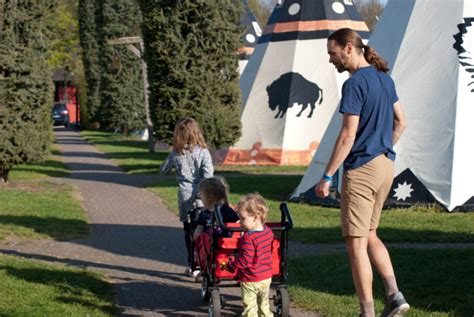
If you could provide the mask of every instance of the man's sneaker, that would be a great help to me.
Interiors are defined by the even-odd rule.
[[[385,303],[385,306],[383,312],[381,316],[384,317],[399,317],[401,316],[408,311],[410,307],[408,303],[406,301],[402,293],[400,292],[396,292],[388,297]]]

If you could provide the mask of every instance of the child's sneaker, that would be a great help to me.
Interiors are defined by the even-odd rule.
[[[186,268],[184,274],[190,277],[193,277],[193,270],[190,268]]]
[[[193,272],[192,270],[191,276],[195,278],[199,277],[199,276],[201,272],[200,270],[194,270]]]
[[[408,311],[410,307],[409,305],[406,301],[402,293],[400,292],[396,292],[388,297],[385,303],[384,309],[382,315],[380,316],[385,317],[399,317],[401,316]]]

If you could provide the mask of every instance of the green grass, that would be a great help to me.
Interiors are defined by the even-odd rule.
[[[99,150],[105,153],[126,171],[130,173],[154,173],[159,172],[160,164],[164,161],[168,154],[168,152],[159,151],[154,153],[148,153],[147,141],[142,141],[135,137],[126,138],[121,135],[108,132],[94,131],[89,131],[85,130],[80,133],[86,140],[95,144]]]
[[[457,212],[447,213],[434,208],[416,208],[391,210],[383,212],[379,234],[385,242],[474,242],[474,212],[464,213]],[[342,242],[339,218],[339,210],[314,206],[303,204],[289,203],[289,208],[294,220],[295,226],[290,233],[290,238],[306,243],[321,243]],[[289,175],[242,175],[225,175],[231,190],[230,201],[235,204],[241,195],[251,192],[257,191],[265,197],[272,212],[270,219],[279,219],[279,202],[286,199],[299,182],[301,176]],[[150,189],[161,197],[163,201],[172,211],[177,212],[177,181],[171,178],[149,187]]]
[[[474,282],[474,250],[406,250],[391,250],[390,252],[396,273],[399,286],[412,308],[406,316],[462,316],[471,317],[474,311],[474,293],[472,289]],[[345,254],[319,255],[294,258],[289,260],[289,286],[292,302],[307,310],[320,312],[322,316],[356,316],[359,308],[352,281],[348,260]],[[374,284],[376,311],[380,314],[383,309],[383,285],[378,276],[374,276]]]
[[[379,235],[387,242],[474,242],[474,213],[446,213],[434,208],[413,207],[415,208],[391,210],[383,213]],[[254,166],[236,167],[216,166],[216,174],[223,174],[227,179],[231,187],[231,202],[236,203],[241,195],[251,192],[258,191],[267,199],[270,207],[274,212],[270,219],[277,219],[279,202],[288,198],[299,182],[306,167],[279,167],[275,166],[265,167]],[[104,152],[117,161],[118,164],[131,173],[156,172],[166,156],[168,152],[148,153],[146,142],[134,139],[127,139],[120,135],[107,132],[83,131],[82,133],[89,141],[93,142]],[[340,230],[339,211],[336,209],[290,203],[289,207],[295,221],[295,227],[290,234],[291,238],[307,243],[338,242],[342,241]],[[150,187],[152,191],[159,195],[171,210],[177,212],[177,184],[172,176],[168,179]]]
[[[51,150],[52,156],[45,160],[45,162],[41,164],[28,164],[18,165],[14,167],[11,171],[9,175],[9,179],[17,182],[24,181],[28,181],[38,179],[46,177],[65,177],[70,173],[64,164],[64,163],[57,159],[55,159],[55,156],[60,155],[59,151],[55,149]]]
[[[48,182],[48,177],[66,177],[69,173],[64,163],[55,156],[60,153],[56,150],[52,150],[53,155],[42,164],[27,164],[14,167],[9,176],[9,183],[0,185],[0,240],[16,238],[31,238],[35,239],[48,238],[61,240],[79,238],[88,234],[89,230],[82,204],[72,185]]]
[[[0,316],[110,316],[116,316],[117,312],[114,303],[114,296],[109,285],[101,275],[84,270],[65,268],[37,263],[30,260],[24,260],[11,256],[0,256]]]
[[[37,239],[48,238],[61,240],[84,237],[89,231],[88,226],[82,206],[80,202],[75,196],[73,187],[70,185],[61,185],[45,182],[17,183],[16,182],[0,188],[0,239],[10,238],[14,237],[21,238],[33,238]]]

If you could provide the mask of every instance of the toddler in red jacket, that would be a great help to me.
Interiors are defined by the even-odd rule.
[[[268,213],[268,207],[263,197],[256,193],[246,195],[241,198],[237,206],[237,212],[239,216],[241,227],[245,230],[239,242],[239,253],[235,260],[231,260],[227,264],[223,264],[223,267],[231,272],[237,270],[241,284],[242,295],[244,310],[241,316],[273,316],[269,304],[269,292],[272,276],[272,258],[271,254],[272,242],[274,237],[273,233],[265,224]]]

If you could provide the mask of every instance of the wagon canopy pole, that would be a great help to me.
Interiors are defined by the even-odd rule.
[[[145,61],[143,57],[144,47],[143,38],[136,36],[132,37],[123,37],[109,40],[106,42],[110,45],[127,45],[127,49],[128,49],[136,56],[140,59],[142,69],[142,73],[144,89],[144,100],[146,117],[146,121],[148,136],[148,146],[149,152],[154,152],[153,129],[153,124],[151,120],[148,100],[149,92],[148,88],[149,88],[147,76],[147,66]],[[140,48],[138,48],[133,44],[138,44]]]

